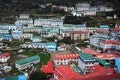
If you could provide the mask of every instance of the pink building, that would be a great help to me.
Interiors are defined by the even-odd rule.
[[[70,36],[71,38],[71,40],[82,40],[89,39],[90,31],[88,30],[73,30],[69,31],[63,31],[64,36]]]

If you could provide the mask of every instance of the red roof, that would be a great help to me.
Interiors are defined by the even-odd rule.
[[[66,59],[71,58],[69,59],[73,58],[77,58],[78,56],[78,54],[57,54],[59,55],[54,55],[53,58],[56,59]]]
[[[115,31],[119,32],[120,30],[120,28],[112,28],[113,31]]]
[[[51,78],[48,80],[55,80],[57,79]]]
[[[88,48],[84,48],[83,51],[89,54],[95,55],[98,54],[102,54],[92,49]]]
[[[120,45],[120,41],[116,41],[113,43]]]
[[[114,72],[113,68],[106,68],[99,65],[95,65],[91,68],[92,72],[85,75],[84,77],[90,78],[93,77],[102,76],[107,75],[114,74]]]
[[[73,30],[69,31],[62,31],[65,33],[75,34],[86,33],[90,33],[90,31],[88,30]]]
[[[110,44],[116,42],[116,40],[102,40],[103,43]]]
[[[55,76],[56,74],[59,78],[59,80],[79,80],[80,79],[80,75],[73,70],[73,69],[68,66],[66,66],[60,65],[62,66],[58,66],[55,70]]]
[[[120,44],[120,41],[114,40],[102,40],[103,43],[108,44]]]
[[[106,59],[115,59],[116,57],[120,57],[118,55],[110,53],[100,53],[102,54],[97,54],[96,56],[97,58]]]
[[[7,57],[11,55],[7,52],[0,54],[0,57]]]
[[[53,73],[54,72],[53,67],[54,69],[53,63],[54,62],[50,61],[46,64],[48,65],[42,65],[41,70],[43,71],[41,72],[48,73]]]
[[[108,33],[109,33],[109,30],[103,29],[104,28],[101,28],[97,29],[97,32]]]

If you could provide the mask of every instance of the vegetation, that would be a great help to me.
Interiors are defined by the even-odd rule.
[[[62,43],[69,44],[73,44],[74,43],[73,39],[72,41],[70,37],[65,37],[61,40],[56,41],[59,43],[57,44]]]
[[[28,80],[46,80],[47,75],[39,70],[40,71],[34,71],[34,72],[30,74],[30,79]]]

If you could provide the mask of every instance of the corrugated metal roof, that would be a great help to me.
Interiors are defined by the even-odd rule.
[[[99,63],[105,66],[109,66],[110,65],[107,61],[100,59],[99,60],[98,59]]]
[[[94,55],[93,57],[91,54],[85,53],[81,53],[80,56],[83,60],[88,60],[92,61],[90,60],[95,61]]]
[[[23,59],[16,61],[16,63],[20,65],[24,64],[28,62],[30,62],[34,60],[40,59],[41,58],[37,55],[35,56],[34,56]]]
[[[16,76],[8,76],[10,77],[6,77],[5,80],[18,80],[18,77]]]

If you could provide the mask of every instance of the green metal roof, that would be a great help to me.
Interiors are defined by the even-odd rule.
[[[40,36],[33,36],[33,38],[40,38]]]
[[[21,65],[26,63],[29,62],[39,59],[41,58],[37,55],[35,56],[34,56],[23,59],[16,61],[17,64]]]
[[[58,33],[60,31],[57,29],[52,29],[54,30],[50,30],[49,32],[54,33]]]
[[[107,61],[100,59],[99,60],[98,59],[99,63],[105,66],[109,66],[110,65]]]
[[[18,80],[18,77],[16,76],[8,76],[10,77],[6,77],[5,80]]]
[[[95,60],[94,56],[91,55],[87,53],[81,53],[80,56],[83,60]]]

